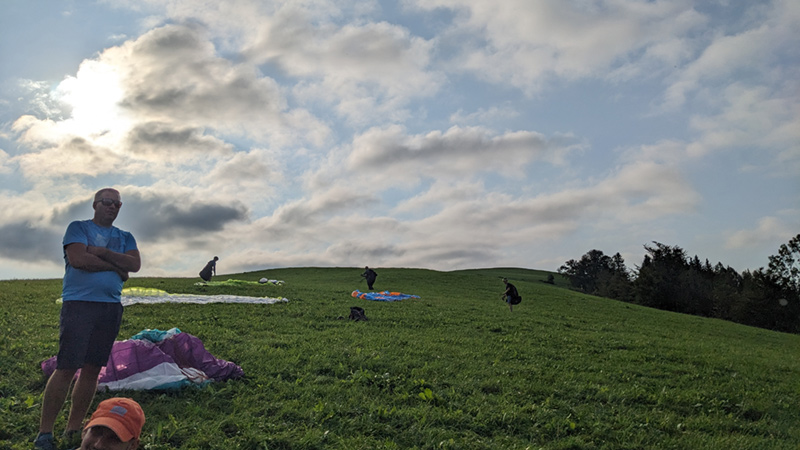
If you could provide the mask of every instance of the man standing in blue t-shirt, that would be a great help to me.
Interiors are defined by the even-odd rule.
[[[93,202],[94,216],[92,220],[76,221],[69,224],[63,240],[65,267],[62,295],[63,302],[60,319],[59,351],[57,357],[57,368],[48,381],[44,393],[39,433],[35,441],[35,448],[56,449],[53,434],[55,420],[65,401],[74,375],[80,369],[80,374],[72,391],[72,403],[63,439],[70,445],[80,441],[82,425],[96,390],[99,373],[106,364],[120,327],[123,309],[121,302],[121,290],[130,273],[140,270],[140,255],[133,235],[112,225],[122,206],[119,191],[105,187],[96,193]]]

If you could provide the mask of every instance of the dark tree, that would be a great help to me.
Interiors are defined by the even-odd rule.
[[[673,311],[682,311],[683,307],[688,301],[686,293],[682,291],[680,284],[681,275],[688,269],[687,257],[684,250],[677,246],[671,247],[654,241],[654,246],[644,246],[648,253],[645,258],[641,267],[638,272],[638,276],[634,284],[635,298],[636,303],[647,306]]]
[[[800,234],[791,239],[788,244],[784,244],[780,246],[778,255],[769,256],[769,265],[766,273],[783,289],[796,294],[800,292]]]
[[[567,278],[572,286],[585,293],[627,301],[631,299],[630,273],[625,266],[624,260],[618,252],[614,257],[609,257],[599,250],[591,250],[578,261],[572,260],[568,261],[559,268],[559,272]]]
[[[778,255],[770,256],[767,270],[762,268],[754,272],[746,271],[741,275],[732,268],[721,263],[712,266],[707,258],[703,264],[698,256],[689,259],[684,250],[677,246],[669,246],[656,242],[645,246],[647,253],[637,272],[628,271],[619,252],[610,258],[598,250],[591,250],[580,259],[567,261],[558,271],[569,280],[573,287],[589,294],[633,302],[646,306],[683,313],[719,318],[753,326],[794,333],[800,332],[800,233],[778,249]]]
[[[560,267],[558,272],[568,278],[572,286],[585,293],[594,294],[597,288],[597,281],[601,272],[608,267],[610,258],[601,251],[596,249],[588,252],[578,261],[570,260]]]
[[[625,265],[624,258],[617,252],[614,256],[609,259],[607,268],[600,273],[597,284],[597,295],[629,302],[633,301],[632,275]]]

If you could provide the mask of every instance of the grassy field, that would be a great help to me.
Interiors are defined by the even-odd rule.
[[[226,294],[287,297],[290,302],[271,305],[233,304],[197,305],[134,305],[126,308],[120,338],[127,338],[146,328],[178,328],[201,338],[214,356],[237,363],[245,370],[245,379],[173,392],[124,392],[141,403],[148,415],[140,449],[597,449],[800,449],[800,337],[719,321],[649,309],[569,291],[557,275],[555,285],[545,284],[548,273],[521,269],[486,269],[446,272],[412,269],[380,269],[376,287],[418,295],[422,298],[390,303],[352,299],[351,290],[366,288],[358,268],[298,268],[219,276],[215,279],[284,279],[285,286],[197,287],[194,279],[132,278],[126,286],[156,287],[174,293]],[[0,281],[0,449],[27,449],[36,433],[44,382],[38,363],[57,352],[60,280]],[[500,299],[502,275],[512,280],[525,298],[512,314]],[[342,320],[356,304],[364,308],[369,322]],[[61,413],[56,432],[63,430],[66,413]],[[112,394],[103,393],[96,396],[95,404]]]

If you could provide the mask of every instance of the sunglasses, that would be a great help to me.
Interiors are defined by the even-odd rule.
[[[109,207],[113,205],[119,208],[122,206],[122,202],[108,198],[103,198],[94,202],[96,203],[100,203],[104,206]]]

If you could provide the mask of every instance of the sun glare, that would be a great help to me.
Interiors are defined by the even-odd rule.
[[[123,134],[130,128],[130,121],[119,106],[124,94],[119,74],[114,67],[102,62],[87,60],[82,63],[76,77],[67,77],[56,89],[56,96],[71,109],[70,118],[63,123],[66,132],[78,135],[91,140],[106,140]]]

